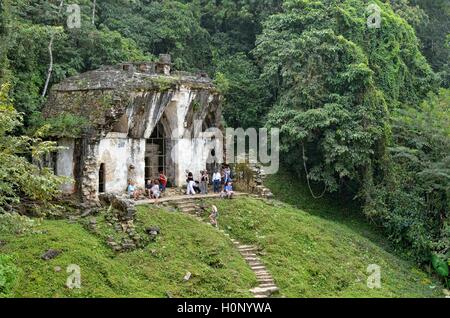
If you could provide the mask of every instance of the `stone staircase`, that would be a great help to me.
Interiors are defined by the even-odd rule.
[[[200,215],[199,207],[194,201],[192,198],[188,198],[174,202],[175,205],[181,212],[200,217],[201,213]]]
[[[231,238],[229,234],[222,229],[218,230],[224,235],[229,238],[255,274],[257,278],[259,285],[249,291],[254,295],[255,298],[266,298],[279,291],[279,289],[276,285],[270,273],[257,255],[258,251],[258,247],[251,245],[243,245],[238,241]],[[199,221],[210,225],[210,223],[206,222],[205,223],[201,217],[201,209],[192,198],[187,197],[185,200],[179,200],[175,202],[176,207],[182,212],[193,216]]]
[[[265,298],[270,297],[274,293],[279,291],[279,289],[276,285],[270,273],[257,255],[258,249],[256,246],[250,245],[242,245],[238,240],[231,239],[233,243],[237,248],[241,255],[246,261],[255,274],[259,283],[258,287],[254,288],[250,290],[256,298]]]

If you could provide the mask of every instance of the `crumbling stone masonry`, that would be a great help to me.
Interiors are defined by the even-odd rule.
[[[194,135],[194,123],[202,123],[202,130],[213,127],[223,129],[221,121],[221,96],[208,76],[203,73],[197,75],[180,72],[171,71],[170,55],[162,55],[158,63],[124,63],[114,66],[108,66],[71,77],[52,87],[43,113],[46,118],[56,118],[70,114],[81,118],[89,123],[79,136],[60,137],[58,143],[67,148],[59,152],[50,164],[58,175],[68,176],[74,179],[76,183],[64,185],[64,192],[78,194],[83,201],[97,200],[99,192],[122,193],[126,190],[128,180],[133,179],[138,187],[143,187],[146,179],[154,178],[158,170],[163,168],[171,184],[181,186],[185,181],[185,171],[190,169],[194,174],[206,168],[206,161],[208,148],[204,139]]]

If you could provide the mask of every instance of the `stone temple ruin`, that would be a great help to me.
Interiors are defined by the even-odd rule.
[[[171,71],[170,55],[162,55],[157,63],[124,63],[114,66],[109,66],[68,78],[62,82],[52,87],[43,113],[45,118],[55,118],[68,114],[74,115],[85,119],[88,125],[79,136],[58,139],[58,144],[65,147],[49,160],[48,164],[53,168],[56,174],[73,178],[75,182],[64,186],[64,192],[79,194],[83,200],[97,200],[99,192],[122,193],[126,190],[128,180],[133,179],[138,187],[144,187],[145,180],[157,178],[160,170],[164,170],[171,185],[180,186],[185,183],[186,170],[192,171],[194,175],[204,168],[213,169],[202,154],[206,151],[212,152],[206,145],[206,140],[195,137],[196,125],[201,122],[201,130],[213,127],[223,130],[221,119],[221,97],[208,76],[202,73],[196,75],[183,72]],[[195,160],[182,160],[185,158],[195,158]]]

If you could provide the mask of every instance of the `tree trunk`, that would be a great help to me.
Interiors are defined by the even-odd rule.
[[[52,51],[54,38],[54,35],[53,30],[51,33],[49,45],[48,47],[50,62],[47,74],[47,76],[44,88],[41,96],[44,97],[46,94],[50,80],[53,68],[53,55]],[[59,15],[61,11],[63,6],[64,0],[61,0],[59,5],[59,9],[58,13]]]
[[[93,3],[92,18],[92,24],[95,25],[95,20],[96,4],[96,0],[94,0]]]

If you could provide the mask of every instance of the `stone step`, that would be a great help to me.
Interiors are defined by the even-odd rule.
[[[250,265],[251,269],[255,271],[256,270],[265,269],[265,266],[261,266],[259,265],[257,266],[251,266]]]
[[[181,207],[190,206],[195,206],[195,203],[193,202],[185,202],[187,203],[182,203],[176,204],[176,207],[181,208]]]
[[[255,294],[263,294],[270,295],[270,294],[279,290],[278,287],[274,286],[272,287],[266,287],[260,288],[262,287],[256,287],[250,291]]]
[[[242,257],[246,257],[248,256],[253,257],[251,256],[257,257],[258,255],[257,256],[257,251],[255,250],[244,250],[238,249],[238,250],[241,254],[242,255],[244,256]]]
[[[194,212],[197,210],[194,208],[185,208],[181,209],[183,211],[181,212],[187,213]]]
[[[265,271],[261,272],[259,272],[255,273],[257,278],[270,277],[271,277],[271,274],[269,272]]]
[[[238,247],[238,249],[240,252],[255,253],[259,250],[255,247],[249,248],[244,248]]]
[[[276,288],[276,285],[274,281],[272,280],[262,280],[264,281],[258,280],[259,286],[260,287],[270,287],[275,286]]]
[[[273,280],[273,276],[272,278],[271,276],[266,274],[267,275],[264,275],[256,276],[258,281]]]
[[[259,287],[262,288],[277,288],[275,284],[273,283],[262,283],[264,284],[260,284]]]
[[[191,205],[195,205],[195,202],[193,201],[186,201],[184,202],[179,202],[175,203],[176,205],[176,206]]]
[[[254,295],[254,298],[268,298],[268,296],[266,295]]]
[[[196,207],[196,204],[192,203],[186,203],[182,204],[177,204],[178,209],[179,208],[192,207]]]
[[[175,204],[192,203],[195,201],[191,198],[184,198],[186,199],[182,199],[175,201]]]
[[[184,211],[197,211],[197,208],[195,207],[181,207],[183,208],[178,208],[179,210]]]
[[[250,290],[250,292],[252,292],[255,296],[258,295],[262,295],[269,296],[271,294],[271,290],[270,290],[266,288],[261,288],[257,287]]]
[[[247,261],[248,264],[252,267],[264,267],[264,264],[259,261]]]
[[[237,248],[242,249],[256,249],[256,247],[251,245],[241,245]]]
[[[241,251],[240,255],[241,253],[241,256],[245,258],[246,257],[257,257],[257,255],[253,253],[242,253]]]

